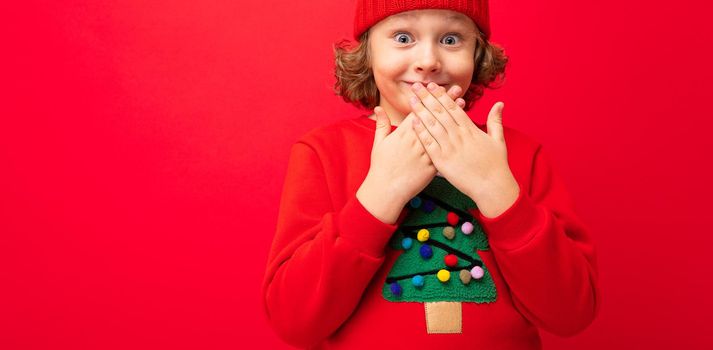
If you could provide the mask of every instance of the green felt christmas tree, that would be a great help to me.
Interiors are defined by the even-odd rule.
[[[436,176],[430,184],[417,196],[410,201],[407,215],[390,242],[391,247],[402,251],[389,272],[383,287],[382,293],[385,299],[395,302],[425,302],[427,326],[429,333],[459,333],[462,327],[461,302],[485,303],[496,301],[496,291],[492,278],[477,252],[489,249],[486,235],[479,223],[474,219],[468,210],[477,208],[475,203],[443,178]]]

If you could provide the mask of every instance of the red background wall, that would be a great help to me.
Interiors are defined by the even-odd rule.
[[[315,126],[360,113],[329,92],[333,82],[331,44],[350,34],[353,0],[278,1],[123,1],[4,2],[0,7],[1,58],[0,153],[0,349],[239,348],[261,341],[264,348],[286,348],[267,326],[261,311],[259,288],[273,231],[289,148],[296,138]],[[543,1],[502,0],[491,2],[493,40],[505,47],[511,59],[506,86],[488,93],[471,115],[482,123],[495,100],[505,101],[504,122],[537,138],[548,147],[598,245],[603,296],[601,314],[584,333],[565,340],[543,333],[546,349],[711,348],[710,315],[713,311],[710,251],[711,170],[704,152],[712,146],[710,10],[704,1]]]

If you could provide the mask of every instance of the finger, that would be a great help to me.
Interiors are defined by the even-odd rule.
[[[374,141],[374,145],[380,143],[390,133],[391,129],[390,121],[388,117],[382,107],[378,106],[374,108],[374,112],[376,117],[376,124]]]
[[[454,124],[459,125],[467,125],[472,124],[472,122],[467,114],[463,110],[461,106],[456,103],[455,99],[445,94],[439,92],[440,89],[436,89],[434,95],[438,100],[441,105],[445,108],[447,113],[453,120]],[[459,86],[455,85],[452,89],[456,90],[459,95],[462,90]]]
[[[449,88],[447,92],[447,93],[451,98],[455,100],[459,98],[460,96],[460,87],[456,85],[454,85]]]
[[[434,83],[429,83],[426,89],[421,83],[414,83],[412,89],[435,120],[431,120],[431,117],[423,115],[422,120],[429,129],[439,127],[435,124],[436,120],[443,128],[446,133],[457,125],[453,119],[448,113],[444,107],[439,101],[438,96],[445,95],[447,99],[451,99],[445,93],[445,89]]]
[[[416,96],[412,96],[409,101],[412,109],[417,118],[414,119],[419,119],[420,123],[436,142],[441,146],[445,146],[448,141],[448,134],[442,125],[422,103]],[[426,90],[422,88],[421,90]]]
[[[502,120],[502,111],[504,107],[504,102],[497,102],[491,109],[488,116],[487,121],[487,131],[490,136],[494,138],[503,142],[505,141],[504,136]]]
[[[436,140],[425,127],[420,118],[416,117],[412,123],[413,129],[428,155],[432,159],[440,157],[441,152],[441,148]]]
[[[462,107],[466,106],[465,105],[465,101],[461,98],[459,98],[459,97],[461,90],[459,86],[455,85],[453,85],[447,92],[449,96],[453,99],[457,99],[457,103]],[[406,116],[402,122],[403,123],[412,123],[412,119],[415,118],[415,114],[412,112]],[[462,102],[458,102],[459,99]]]
[[[456,85],[452,85],[447,92],[449,96],[453,99],[457,99],[456,101],[462,109],[465,107],[465,101],[461,98],[459,98],[461,91],[460,87]],[[406,116],[402,122],[404,124],[411,125],[412,121],[415,117],[414,111]],[[406,128],[397,128],[394,132],[402,134]]]
[[[410,99],[411,108],[426,129],[436,141],[442,146],[448,141],[448,132],[445,127],[433,113],[432,107],[438,109],[435,113],[444,112],[443,108],[431,94],[422,84],[417,82],[412,85],[412,91],[417,95]],[[429,103],[430,99],[430,108],[424,105]],[[439,106],[433,106],[434,103]],[[451,125],[449,126],[452,128],[455,126]]]
[[[458,97],[453,97],[446,93],[445,88],[434,83],[429,83],[427,88],[440,105],[446,110],[442,115],[437,115],[444,125],[453,126],[459,126],[463,121],[459,122],[456,116],[458,112],[464,113],[458,106],[455,101]],[[455,85],[450,89],[460,96],[461,90],[459,86]]]
[[[412,128],[411,124],[416,117],[414,112],[412,111],[402,120],[394,132],[394,133],[399,135],[401,136],[406,135],[410,133]]]

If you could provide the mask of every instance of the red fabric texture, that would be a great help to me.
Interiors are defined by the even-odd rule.
[[[488,0],[409,0],[403,1],[381,0],[357,0],[356,7],[354,25],[354,38],[358,40],[361,35],[369,28],[383,19],[394,14],[407,11],[422,9],[445,9],[463,13],[471,18],[486,38],[490,38],[490,28],[489,19]]]
[[[510,208],[494,219],[485,217],[474,209],[472,213],[485,229],[491,250],[477,252],[493,277],[498,297],[494,303],[462,303],[462,334],[428,334],[426,330],[424,304],[416,302],[389,302],[381,294],[386,276],[400,252],[387,247],[387,242],[398,226],[383,223],[368,212],[354,196],[368,172],[376,122],[363,115],[315,129],[305,135],[292,147],[281,198],[276,231],[269,257],[263,288],[263,303],[270,324],[281,338],[292,345],[317,349],[372,349],[398,346],[424,348],[540,349],[539,329],[563,336],[576,334],[590,324],[598,311],[598,291],[595,249],[589,232],[574,212],[570,198],[541,145],[517,130],[505,126],[509,165],[521,188],[520,195]]]

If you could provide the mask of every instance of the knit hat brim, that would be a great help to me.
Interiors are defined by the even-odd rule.
[[[450,10],[462,13],[469,17],[476,25],[478,29],[482,32],[487,40],[490,36],[489,13],[488,0],[403,0],[399,1],[393,0],[357,0],[356,7],[354,25],[354,38],[358,41],[362,34],[375,24],[388,17],[395,14],[408,11],[426,9],[441,9]]]

